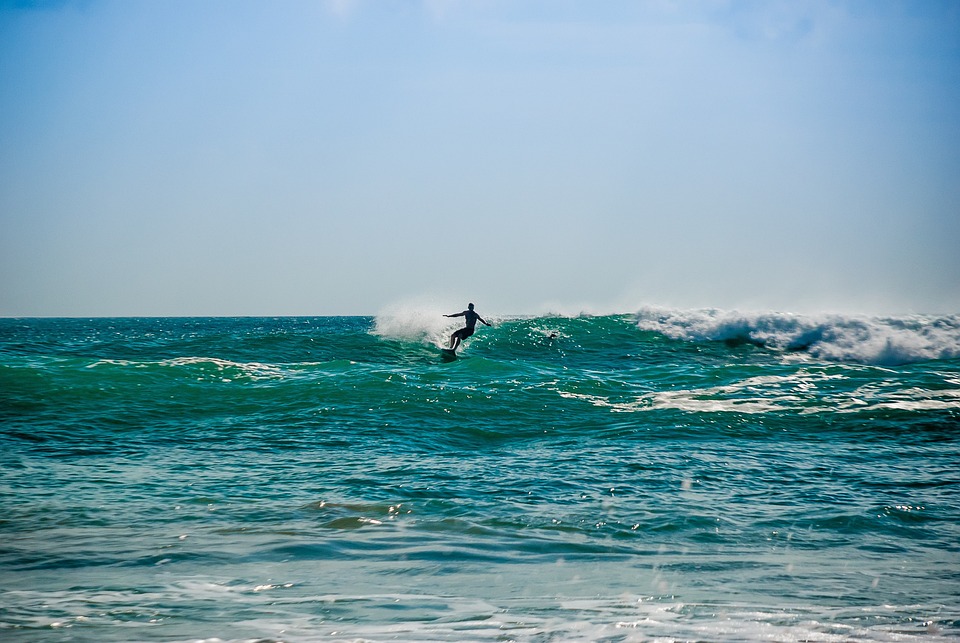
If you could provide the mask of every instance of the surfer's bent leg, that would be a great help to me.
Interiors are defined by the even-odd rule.
[[[474,333],[472,328],[466,327],[454,332],[451,337],[451,348],[456,349],[460,344],[462,339],[464,339]]]

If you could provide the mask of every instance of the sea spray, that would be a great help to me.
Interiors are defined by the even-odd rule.
[[[384,308],[375,318],[372,332],[382,338],[429,344],[446,345],[449,336],[457,324],[454,320],[443,316],[454,311],[445,311],[435,302],[430,302],[409,302],[392,304]]]

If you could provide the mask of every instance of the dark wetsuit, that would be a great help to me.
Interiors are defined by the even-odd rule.
[[[463,316],[465,319],[465,327],[454,332],[451,336],[451,341],[450,346],[454,350],[460,343],[463,340],[474,334],[477,320],[489,326],[489,324],[473,310],[473,304],[470,304],[469,309],[462,312],[450,315],[444,315],[447,317],[458,317]]]
[[[463,340],[474,334],[476,323],[480,316],[475,312],[471,310],[467,310],[462,313],[465,318],[465,327],[454,332],[454,334],[462,340]]]

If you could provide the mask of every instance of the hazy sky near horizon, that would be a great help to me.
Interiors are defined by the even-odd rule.
[[[185,1],[151,0],[0,1],[0,316],[375,314],[390,304],[428,302],[457,311],[473,300],[483,315],[635,310],[643,305],[869,313],[960,312],[960,2],[896,2],[484,0]]]

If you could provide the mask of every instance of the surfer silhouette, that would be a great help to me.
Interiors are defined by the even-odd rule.
[[[461,341],[474,334],[476,322],[479,321],[488,326],[492,326],[474,311],[474,304],[469,302],[467,310],[455,314],[443,315],[446,317],[452,318],[461,316],[465,318],[465,327],[456,331],[451,335],[450,342],[450,346],[451,350],[455,350],[460,345]]]

